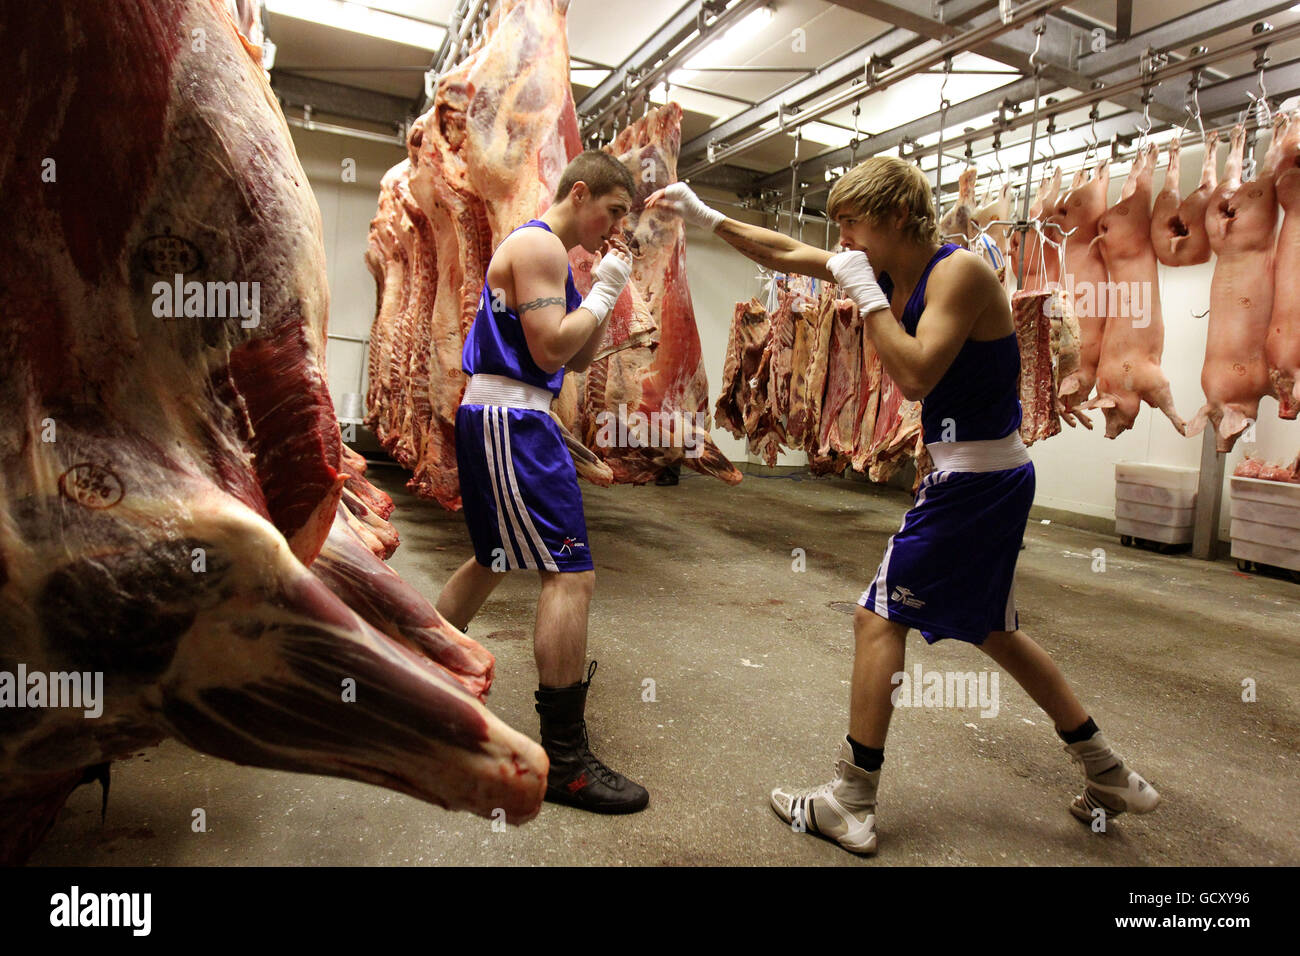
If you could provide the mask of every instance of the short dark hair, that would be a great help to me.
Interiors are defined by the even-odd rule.
[[[555,203],[565,201],[576,182],[584,182],[594,198],[598,198],[618,188],[626,189],[630,200],[636,197],[636,185],[632,173],[618,160],[604,151],[594,149],[583,152],[570,161],[561,175],[555,196]]]

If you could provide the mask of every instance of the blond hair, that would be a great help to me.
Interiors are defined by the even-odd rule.
[[[902,210],[908,214],[901,231],[911,241],[938,243],[940,238],[930,183],[918,167],[895,157],[877,156],[863,161],[838,180],[830,191],[827,209],[830,218],[835,219],[843,212],[855,212],[879,226]]]

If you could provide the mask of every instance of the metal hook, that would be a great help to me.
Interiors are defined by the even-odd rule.
[[[1058,154],[1054,144],[1054,135],[1057,130],[1055,122],[1055,113],[1048,116],[1048,122],[1045,128],[1047,139],[1048,149],[1051,154],[1050,168],[1055,168],[1057,165]]]
[[[856,166],[856,152],[860,139],[859,125],[860,107],[861,101],[857,100],[854,104],[853,114],[853,121],[854,133],[853,138],[849,144],[851,160],[850,167]]]
[[[1146,145],[1152,125],[1149,113],[1151,100],[1153,97],[1153,93],[1149,87],[1144,87],[1144,91],[1142,99],[1143,103],[1143,124],[1139,129],[1140,135],[1139,140],[1136,146],[1136,151],[1140,152]]]
[[[1099,118],[1099,104],[1093,104],[1089,114],[1091,140],[1088,142],[1083,159],[1083,164],[1086,169],[1091,157],[1095,158],[1097,154],[1099,146],[1099,140],[1096,128],[1096,123]]]
[[[1028,64],[1032,72],[1036,73],[1040,71],[1042,66],[1037,60],[1041,45],[1041,39],[1046,30],[1046,17],[1044,14],[1039,20],[1035,26],[1034,30],[1035,36],[1035,43],[1033,51],[1028,59]]]
[[[1196,121],[1202,142],[1207,138],[1199,102],[1199,90],[1203,73],[1202,68],[1198,68],[1193,71],[1189,84],[1188,92],[1190,96],[1190,103],[1185,104],[1185,110],[1191,119]]]

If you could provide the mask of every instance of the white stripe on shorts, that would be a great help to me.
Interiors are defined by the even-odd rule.
[[[497,414],[502,410],[494,406],[483,406],[485,448],[496,510],[499,533],[508,568],[534,568],[535,564],[525,550],[512,545],[512,541],[522,541],[522,535],[518,530],[514,514],[509,510],[497,464],[502,458],[499,442]],[[513,540],[507,532],[506,525],[507,520],[515,534]]]
[[[546,569],[553,572],[558,572],[558,567],[535,526],[527,509],[524,504],[513,468],[509,435],[509,427],[508,410],[498,409],[501,413],[503,426],[505,455],[505,472],[513,499],[518,508],[518,514],[530,537]]]
[[[872,583],[860,598],[860,602],[866,600],[872,587],[876,587],[876,595],[873,609],[879,616],[889,619],[888,604],[888,585],[887,580],[889,559],[893,548],[894,536],[891,536],[877,574]],[[913,508],[919,507],[923,502],[930,483],[945,481],[949,472],[933,472],[923,479]],[[906,524],[907,514],[905,514],[898,533],[902,531]]]
[[[1013,570],[1013,575],[1006,606],[1004,614],[1004,630],[1010,632],[1016,629],[1015,585],[1015,575]]]

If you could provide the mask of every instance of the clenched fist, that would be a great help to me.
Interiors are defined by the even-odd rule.
[[[677,214],[685,221],[711,232],[726,218],[724,214],[713,209],[699,199],[690,187],[679,181],[659,190],[646,199],[645,206],[662,208]]]

